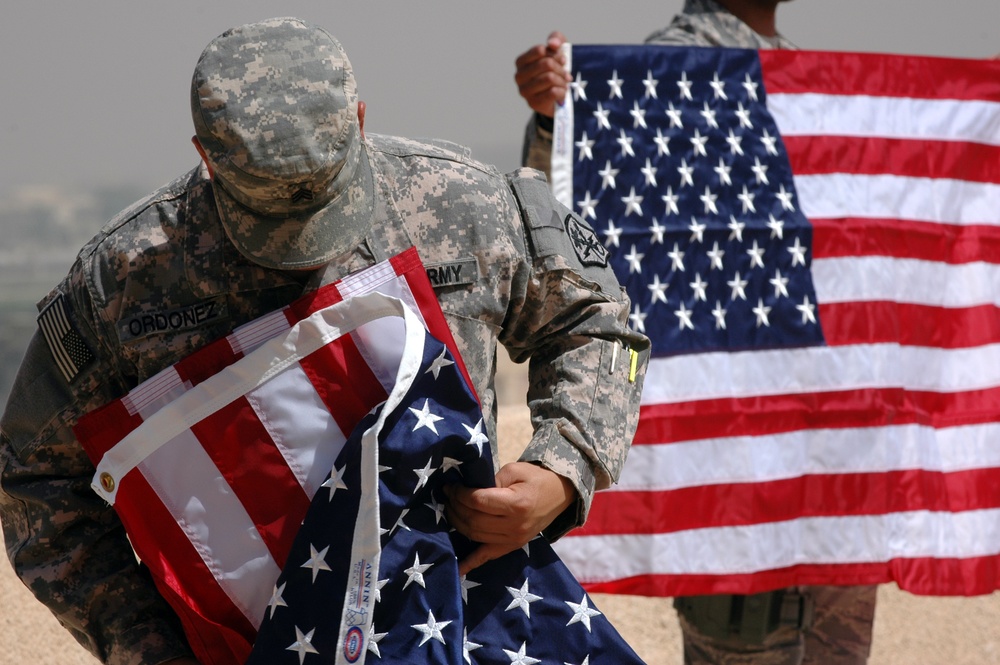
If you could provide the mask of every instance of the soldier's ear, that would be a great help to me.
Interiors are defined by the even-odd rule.
[[[364,139],[364,126],[366,107],[366,102],[359,100],[358,103],[358,114],[359,128],[362,139]]]
[[[202,160],[205,164],[210,178],[214,177],[214,170],[207,157],[205,150],[196,136],[192,136],[192,141]]]

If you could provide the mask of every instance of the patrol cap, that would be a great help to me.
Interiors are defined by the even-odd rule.
[[[305,269],[319,267],[356,246],[372,224],[374,201],[373,173],[359,127],[357,91],[350,62],[340,43],[326,31],[296,18],[276,18],[230,29],[208,44],[195,67],[191,90],[192,113],[196,135],[213,170],[213,187],[220,218],[229,238],[246,257],[265,267],[280,269]]]

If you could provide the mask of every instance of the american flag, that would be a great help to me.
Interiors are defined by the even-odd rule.
[[[177,613],[202,664],[411,662],[476,663],[588,662],[589,655],[610,657],[616,662],[640,662],[545,542],[540,539],[460,579],[455,555],[467,553],[472,545],[451,533],[443,514],[442,483],[493,484],[492,456],[476,398],[416,251],[410,251],[325,287],[282,310],[248,323],[148,380],[122,398],[82,418],[74,430],[95,464],[94,490],[115,506],[140,560],[148,566],[158,588]]]
[[[590,591],[660,595],[747,593],[798,584],[864,584],[894,581],[914,594],[983,595],[1000,587],[1000,269],[1000,62],[888,55],[639,46],[573,46],[569,52],[573,79],[567,102],[557,113],[551,178],[558,197],[588,219],[610,250],[611,262],[633,301],[632,325],[653,340],[638,429],[620,484],[596,497],[587,525],[557,544],[557,550]]]

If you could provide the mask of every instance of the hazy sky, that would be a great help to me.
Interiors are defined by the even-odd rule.
[[[0,30],[0,199],[26,184],[76,185],[133,184],[146,190],[166,182],[196,164],[187,94],[192,68],[205,44],[228,27],[273,16],[294,15],[324,26],[342,41],[354,66],[361,97],[368,103],[367,130],[419,137],[435,136],[471,145],[474,155],[508,170],[517,166],[522,131],[528,112],[513,83],[514,58],[557,27],[576,43],[634,43],[668,22],[683,0],[600,2],[593,0],[499,0],[345,1],[270,0],[96,0],[92,2],[33,0],[7,4]],[[778,28],[799,47],[831,50],[874,51],[979,58],[1000,54],[1000,0],[796,0],[780,7]]]

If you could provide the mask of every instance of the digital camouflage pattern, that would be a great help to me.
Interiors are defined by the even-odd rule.
[[[530,361],[529,402],[536,431],[522,459],[538,462],[572,480],[582,498],[548,530],[553,538],[584,519],[593,491],[607,486],[618,477],[635,427],[648,341],[625,326],[630,304],[607,265],[581,263],[566,224],[583,223],[553,199],[541,174],[527,170],[506,176],[470,159],[465,148],[368,134],[365,145],[376,177],[373,226],[357,246],[316,271],[288,272],[267,269],[247,259],[229,242],[215,207],[212,184],[202,166],[120,214],[82,250],[67,278],[41,304],[63,295],[71,324],[96,357],[67,384],[42,337],[36,333],[0,425],[2,477],[0,512],[9,556],[22,579],[88,649],[107,663],[156,663],[188,652],[172,614],[135,561],[115,512],[88,487],[94,470],[70,429],[81,415],[124,394],[130,388],[239,325],[286,304],[304,292],[416,245],[424,263],[452,267],[463,279],[439,279],[436,292],[481,399],[491,438],[496,440],[494,375],[498,342],[518,361]],[[629,348],[640,354],[639,375],[629,381]]]

